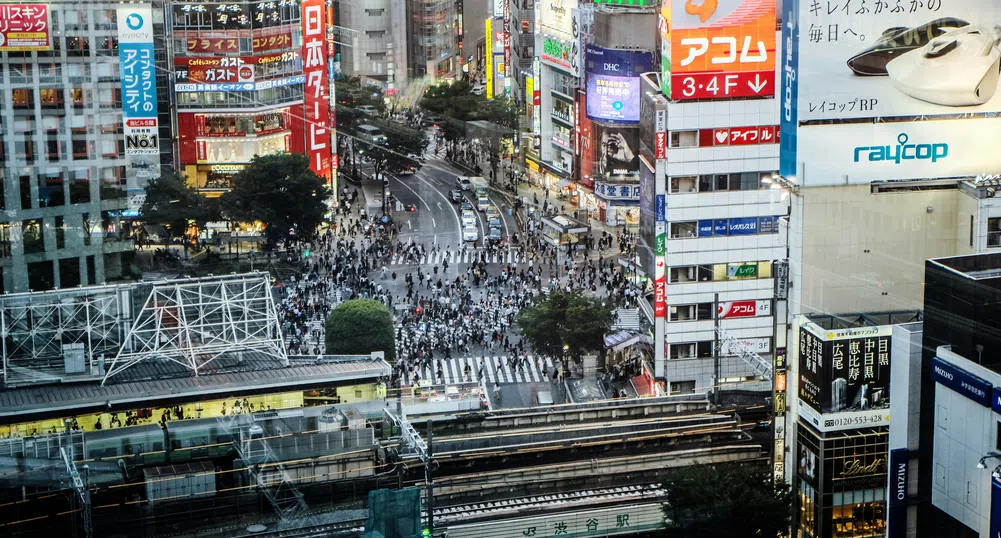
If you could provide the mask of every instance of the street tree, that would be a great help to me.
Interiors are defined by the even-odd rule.
[[[335,82],[335,89],[337,100],[337,104],[349,108],[356,108],[364,105],[374,107],[378,112],[380,116],[384,116],[386,111],[386,104],[382,89],[377,86],[371,85],[361,85],[359,77],[346,77]],[[338,123],[340,127],[340,115],[338,114]]]
[[[792,498],[789,486],[783,483],[774,484],[768,467],[734,463],[695,465],[679,468],[663,481],[666,501],[663,510],[667,535],[679,538],[703,538],[709,536],[724,536],[734,538],[773,538],[788,533],[791,517]]]
[[[598,298],[586,296],[579,289],[569,293],[556,289],[544,296],[538,298],[534,304],[519,313],[516,322],[523,336],[537,353],[554,358],[569,359],[579,362],[584,354],[600,352],[604,346],[604,335],[610,331],[613,322],[612,307],[604,304]]]
[[[326,321],[325,338],[327,354],[367,354],[380,351],[385,352],[385,359],[391,362],[395,361],[395,335],[392,315],[383,303],[370,299],[353,299],[343,303],[331,311]]]
[[[202,196],[187,183],[186,179],[172,169],[164,169],[159,177],[150,181],[145,188],[146,198],[139,211],[144,224],[160,226],[166,231],[169,241],[183,240],[189,227],[194,226],[200,229],[209,221],[218,219],[218,205]],[[190,244],[185,240],[183,244],[186,252]]]
[[[248,223],[259,222],[263,225],[267,251],[269,252],[284,241],[313,241],[327,209],[326,201],[330,194],[322,179],[309,168],[308,156],[300,154],[271,154],[263,156],[255,156],[249,164],[234,177],[232,190],[223,195],[221,201],[223,213],[229,220]]]
[[[371,143],[355,139],[355,144],[373,164],[376,175],[384,171],[395,173],[405,169],[413,165],[419,168],[420,164],[408,155],[423,155],[428,143],[427,137],[424,132],[393,121],[374,119],[367,122],[379,129],[385,137],[385,143]]]

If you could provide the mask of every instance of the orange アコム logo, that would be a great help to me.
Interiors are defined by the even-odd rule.
[[[686,12],[693,15],[698,15],[701,21],[704,22],[708,20],[716,11],[718,4],[718,0],[702,0],[700,5],[693,4],[693,0],[687,0],[685,7]]]

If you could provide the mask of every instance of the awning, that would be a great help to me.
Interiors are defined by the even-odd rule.
[[[605,337],[604,340],[606,350],[618,351],[641,341],[642,335],[636,332],[628,330],[621,330]]]

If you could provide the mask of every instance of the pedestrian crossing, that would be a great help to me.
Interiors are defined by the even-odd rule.
[[[445,384],[453,384],[466,382],[479,383],[482,379],[489,385],[495,383],[511,383],[544,382],[551,381],[555,369],[553,359],[547,358],[538,360],[530,354],[526,361],[522,360],[519,366],[513,366],[508,362],[509,356],[464,357],[447,359],[437,359],[431,362],[435,371],[429,371],[426,367],[421,374],[422,379],[432,380],[436,383],[442,383],[437,371],[440,365]],[[469,375],[464,375],[467,365],[469,369]]]
[[[394,253],[388,265],[393,266],[425,265],[429,266],[442,265],[445,260],[451,265],[460,264],[469,264],[482,259],[488,264],[496,264],[527,263],[529,256],[521,249],[508,249],[504,248],[491,251],[482,248],[459,250],[454,249],[444,250],[444,249],[433,252],[427,251],[423,255],[409,256],[403,253]]]

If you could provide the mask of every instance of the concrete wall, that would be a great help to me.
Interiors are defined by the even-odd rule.
[[[801,233],[790,239],[793,251],[790,259],[796,259],[796,249],[801,247],[801,275],[793,273],[795,288],[802,304],[794,305],[793,313],[826,312],[853,312],[921,309],[923,301],[924,259],[957,255],[958,217],[961,192],[952,190],[910,191],[872,194],[870,185],[846,186],[803,189],[793,200],[793,221],[800,223]],[[968,234],[968,223],[961,227]]]
[[[590,42],[600,47],[619,48],[630,48],[634,47],[646,50],[659,50],[657,25],[658,21],[656,10],[627,10],[619,8],[605,8],[599,6],[595,8],[594,19],[594,36]]]

